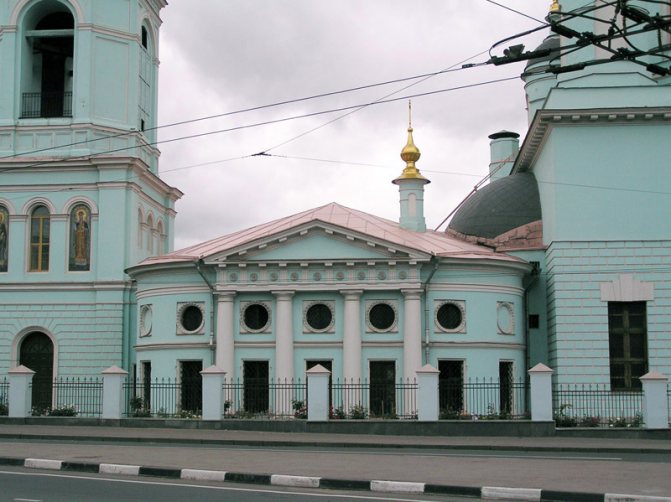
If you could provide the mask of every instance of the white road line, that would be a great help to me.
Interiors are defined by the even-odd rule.
[[[268,489],[258,489],[234,487],[222,486],[214,486],[155,481],[120,479],[102,478],[91,476],[87,476],[63,474],[40,473],[11,471],[0,471],[0,474],[28,476],[35,476],[78,479],[93,481],[133,484],[170,486],[189,488],[197,488],[223,491],[263,493],[277,494],[325,498],[336,499],[345,498],[361,500],[392,500],[396,502],[435,502],[435,499],[431,500],[425,500],[416,498],[408,499],[396,497],[392,498],[388,495],[381,497],[372,496],[330,493],[308,492],[304,492],[288,490],[284,491]]]

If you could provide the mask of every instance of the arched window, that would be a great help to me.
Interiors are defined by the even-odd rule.
[[[141,43],[143,47],[143,48],[148,49],[148,32],[146,27],[142,25],[141,30]]]
[[[147,238],[146,242],[147,250],[150,254],[153,253],[153,230],[154,232],[153,225],[153,218],[151,214],[147,216]]]
[[[142,24],[141,29],[141,43],[143,50],[140,51],[140,61],[139,84],[140,93],[139,98],[139,129],[143,132],[147,129],[152,127],[153,94],[152,88],[154,85],[155,76],[154,65],[151,42],[148,27]]]
[[[0,272],[7,272],[8,268],[8,259],[9,237],[9,214],[7,210],[4,206],[0,205]]]
[[[143,231],[144,221],[143,214],[141,209],[138,209],[137,232],[137,247],[141,249],[143,244]]]
[[[29,270],[35,272],[48,271],[49,267],[50,220],[50,215],[48,210],[45,206],[41,205],[35,208],[31,213],[30,234],[30,251]]]
[[[162,254],[165,252],[164,245],[165,238],[163,224],[161,220],[159,220],[156,227],[157,237],[157,254]]]
[[[89,207],[83,204],[78,204],[70,211],[70,238],[69,261],[69,271],[86,271],[90,270],[90,254],[91,232],[91,215]]]
[[[45,1],[36,4],[26,15],[24,26],[25,36],[23,50],[25,62],[22,66],[22,97],[21,118],[72,117],[72,109],[74,34],[75,18],[63,3]]]

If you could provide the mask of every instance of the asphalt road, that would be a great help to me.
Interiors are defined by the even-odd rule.
[[[190,500],[201,502],[252,501],[267,502],[271,501],[322,502],[328,501],[349,502],[372,501],[420,502],[448,501],[453,502],[472,500],[467,498],[419,496],[415,497],[386,494],[375,495],[368,492],[359,495],[349,492],[335,492],[324,490],[299,490],[249,486],[233,486],[229,484],[220,484],[194,483],[153,479],[132,480],[91,475],[82,475],[28,471],[21,469],[5,469],[0,471],[0,502],[119,502],[144,502],[148,501],[179,502]]]
[[[103,462],[164,467],[224,470],[234,472],[312,476],[346,479],[410,481],[463,486],[493,486],[539,488],[549,490],[597,493],[619,493],[661,496],[671,496],[671,453],[654,453],[542,452],[433,449],[429,450],[320,447],[254,447],[148,444],[94,443],[83,441],[5,441],[0,442],[0,456],[29,457],[80,462]]]

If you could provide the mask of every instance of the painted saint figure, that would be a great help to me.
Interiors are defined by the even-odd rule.
[[[0,207],[0,272],[7,272],[8,240],[7,224],[8,222],[8,214],[5,208]]]
[[[90,231],[89,224],[89,213],[86,207],[82,206],[77,206],[71,214],[72,214],[71,246],[70,270],[89,270]]]

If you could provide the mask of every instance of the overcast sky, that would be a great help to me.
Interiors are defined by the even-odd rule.
[[[458,67],[463,60],[476,64],[488,60],[487,49],[503,38],[539,26],[537,22],[483,0],[173,0],[161,13],[159,125],[221,114],[248,108]],[[177,206],[175,249],[334,201],[347,206],[398,221],[398,189],[391,182],[405,167],[399,156],[407,136],[407,99],[391,103],[369,106],[325,126],[345,112],[327,114],[163,144],[160,168],[162,179],[185,192]],[[489,134],[505,129],[525,135],[527,127],[523,82],[518,78],[511,81],[417,97],[412,100],[415,143],[423,154],[417,166],[431,181],[424,194],[427,225],[434,229],[489,169]],[[376,101],[392,93],[394,98],[517,76],[523,71],[523,62],[505,66],[487,66],[442,74],[403,90],[415,80],[161,129],[159,140],[210,132]],[[551,0],[497,0],[501,3],[540,20],[546,16]],[[547,33],[542,32],[509,42],[493,51],[500,56],[504,47],[522,42],[532,50]],[[249,157],[261,151],[274,155]],[[320,129],[290,140],[322,125]]]

